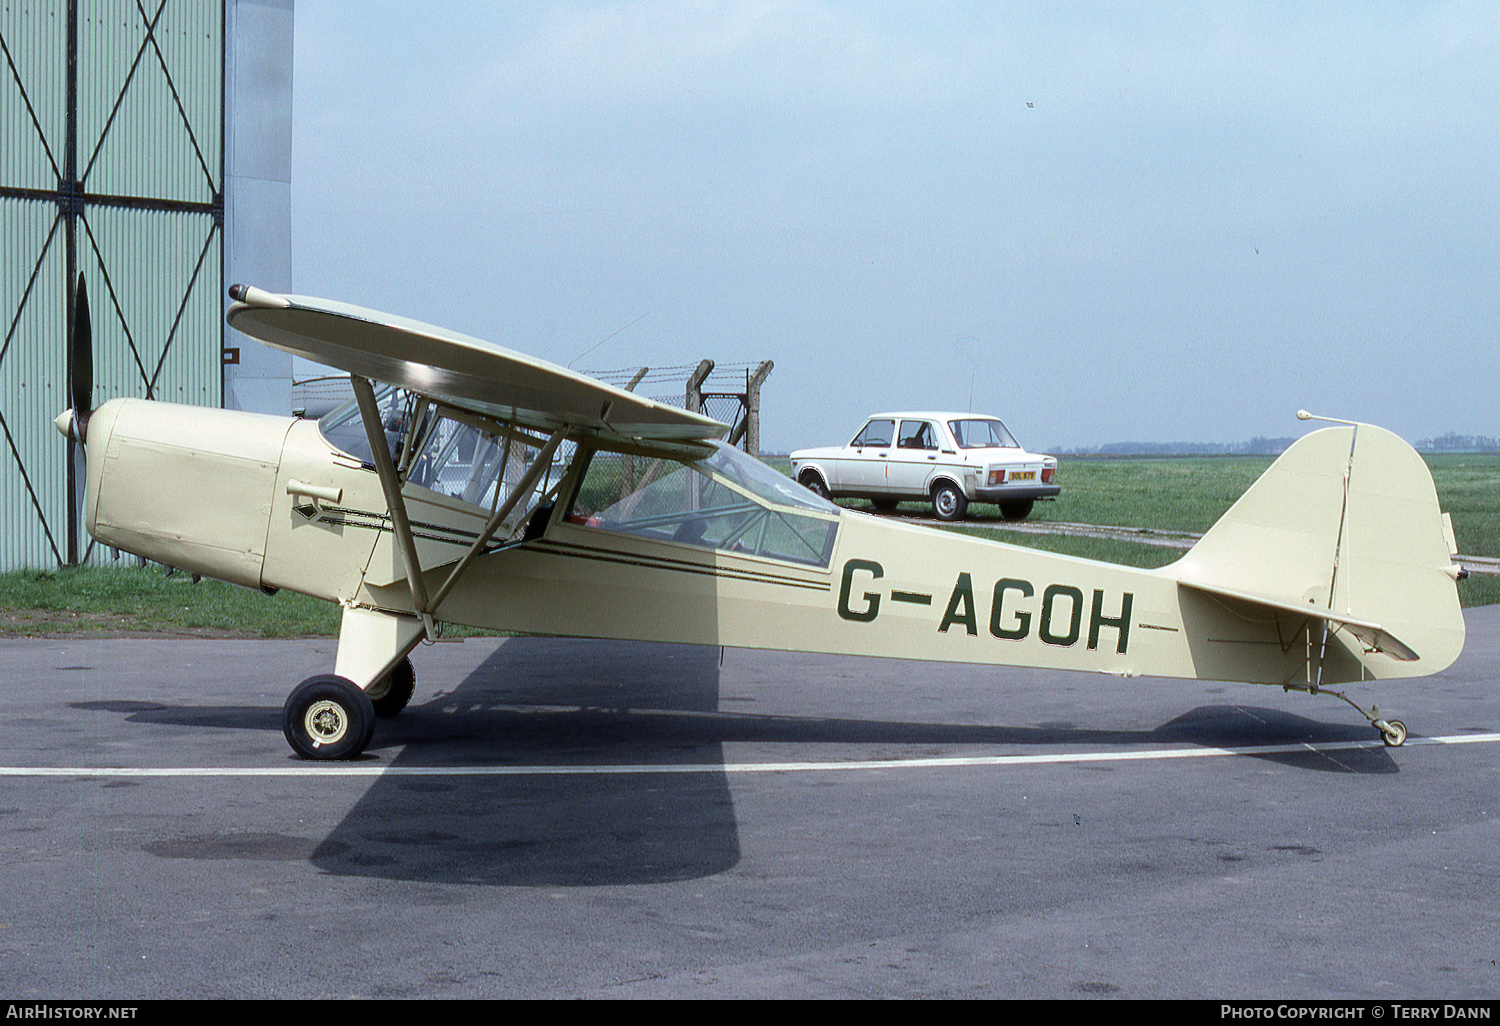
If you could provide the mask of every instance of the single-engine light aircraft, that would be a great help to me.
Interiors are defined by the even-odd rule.
[[[1341,421],[1295,442],[1187,554],[1169,566],[1149,571],[1053,554],[842,509],[722,441],[727,426],[508,349],[417,322],[340,303],[233,286],[227,322],[268,345],[350,373],[356,403],[316,421],[116,397],[91,411],[91,373],[76,365],[73,408],[58,418],[59,428],[85,445],[88,531],[99,542],[178,568],[270,592],[285,588],[343,605],[333,671],[295,685],[283,709],[284,734],[297,754],[315,760],[355,758],[369,744],[377,717],[397,714],[412,697],[416,677],[408,654],[444,622],[527,632],[1259,683],[1339,697],[1365,715],[1389,745],[1403,744],[1407,728],[1331,688],[1342,683],[1427,675],[1449,667],[1464,646],[1454,536],[1422,458],[1390,431]],[[75,362],[89,361],[86,307],[76,317]]]

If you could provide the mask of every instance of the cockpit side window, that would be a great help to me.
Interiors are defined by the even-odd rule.
[[[668,459],[599,452],[593,453],[566,518],[572,523],[669,543],[817,566],[827,567],[837,531],[839,508],[816,498],[782,475],[723,445],[708,458],[687,464]]]

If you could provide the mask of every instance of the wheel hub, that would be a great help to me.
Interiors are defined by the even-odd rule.
[[[308,709],[304,717],[304,724],[307,734],[318,744],[334,744],[343,737],[348,728],[348,718],[344,710],[337,703],[324,699],[313,703]]]

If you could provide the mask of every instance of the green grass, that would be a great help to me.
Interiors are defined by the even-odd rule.
[[[1056,501],[1036,503],[1031,520],[1047,522],[1067,522],[1205,532],[1273,462],[1272,457],[1193,457],[1189,458],[1077,458],[1060,460],[1062,493]]]
[[[205,580],[195,583],[187,573],[168,575],[162,567],[74,567],[48,571],[26,570],[0,574],[0,633],[13,635],[112,631],[198,635],[233,634],[266,637],[324,636],[337,634],[341,614],[338,605],[285,592],[272,596],[216,581]]]
[[[0,573],[0,636],[94,631],[271,637],[336,636],[340,617],[339,606],[286,592],[271,596],[214,581],[193,582],[186,573],[167,575],[161,567],[110,566]],[[1074,458],[1061,460],[1063,493],[1056,502],[1038,502],[1030,520],[1037,522],[1067,522],[1201,532],[1207,529],[1271,463],[1270,457]],[[1500,453],[1427,455],[1442,507],[1451,514],[1460,551],[1467,555],[1500,557]],[[1146,568],[1162,567],[1179,557],[1182,551],[1134,542],[1019,533],[980,519],[956,528],[993,539],[1086,558]],[[1459,586],[1466,607],[1500,602],[1500,576],[1473,575]],[[981,517],[994,517],[992,507],[978,507]],[[453,628],[450,635],[486,633]]]
[[[1433,473],[1441,507],[1451,515],[1459,551],[1467,555],[1500,557],[1500,453],[1451,453],[1425,456]]]
[[[0,573],[0,636],[55,635],[92,633],[279,638],[337,636],[342,609],[334,603],[285,591],[270,595],[214,580],[195,581],[182,571],[168,574],[163,566],[131,566],[73,567],[47,571],[29,570]],[[490,636],[503,633],[444,623],[444,637]]]

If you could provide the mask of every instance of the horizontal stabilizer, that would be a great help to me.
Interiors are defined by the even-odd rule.
[[[1416,661],[1419,657],[1416,652],[1378,624],[1338,613],[1311,603],[1303,604],[1178,578],[1180,585],[1207,594],[1251,604],[1276,611],[1328,622],[1347,628],[1371,651],[1379,652],[1401,661]]]

